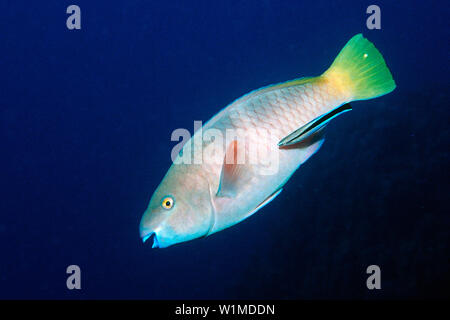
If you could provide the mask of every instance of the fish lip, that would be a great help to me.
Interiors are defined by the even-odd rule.
[[[152,248],[158,248],[160,247],[156,232],[153,231],[142,237],[143,244],[144,243],[149,239],[153,240],[152,241]]]

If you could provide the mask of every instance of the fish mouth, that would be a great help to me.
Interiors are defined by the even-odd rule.
[[[160,247],[159,242],[157,237],[156,232],[150,232],[150,233],[142,237],[142,240],[144,244],[149,238],[152,244],[152,248],[158,248]]]

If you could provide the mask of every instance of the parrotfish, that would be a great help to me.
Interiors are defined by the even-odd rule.
[[[143,241],[153,238],[153,247],[167,247],[175,244],[210,235],[234,225],[251,216],[279,195],[283,187],[295,171],[319,149],[323,143],[325,126],[340,114],[351,110],[349,102],[370,99],[390,93],[397,87],[381,54],[370,41],[359,34],[350,39],[337,56],[329,68],[321,76],[300,78],[282,83],[264,87],[249,93],[236,100],[213,117],[184,144],[162,181],[153,194],[140,222],[140,235]],[[193,157],[196,161],[184,161]]]

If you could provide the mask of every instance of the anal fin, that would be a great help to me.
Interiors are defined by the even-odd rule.
[[[283,189],[281,188],[280,188],[273,193],[262,202],[254,209],[247,214],[246,217],[248,217],[252,215],[265,206],[269,203],[279,195]]]

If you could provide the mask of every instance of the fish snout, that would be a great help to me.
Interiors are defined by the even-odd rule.
[[[140,236],[143,242],[144,243],[150,240],[152,244],[152,248],[157,248],[161,247],[160,244],[157,233],[159,229],[159,226],[160,222],[158,221],[152,221],[145,216],[145,214],[140,223],[139,230]]]
[[[152,244],[152,248],[160,248],[159,243],[156,232],[152,231],[148,232],[141,233],[141,238],[144,244],[148,239]]]

